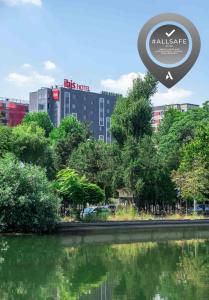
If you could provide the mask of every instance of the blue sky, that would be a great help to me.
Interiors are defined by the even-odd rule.
[[[209,1],[203,0],[175,0],[171,1],[165,0],[132,0],[128,1],[118,0],[107,1],[90,0],[86,1],[82,0],[0,0],[0,36],[1,40],[0,55],[1,59],[0,68],[0,96],[28,99],[29,92],[43,86],[49,86],[53,84],[62,84],[64,78],[72,79],[77,82],[90,86],[92,91],[108,90],[118,92],[125,92],[131,81],[139,73],[145,73],[146,69],[138,56],[137,47],[138,34],[144,23],[157,14],[168,12],[172,12],[181,14],[188,18],[195,24],[199,31],[202,43],[200,55],[196,63],[189,73],[173,88],[169,90],[160,84],[157,95],[153,99],[154,104],[189,102],[200,104],[209,98]]]

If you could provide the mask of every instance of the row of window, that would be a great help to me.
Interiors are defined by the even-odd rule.
[[[72,94],[72,99],[75,100],[76,98],[76,94]],[[110,104],[110,100],[108,98],[106,101],[106,104]],[[87,100],[86,95],[83,96],[83,97],[84,102],[85,101]],[[71,95],[70,94],[70,92],[65,92],[64,95],[67,94]],[[94,102],[95,101],[91,100],[91,104],[94,104]],[[79,94],[79,99],[81,97]]]
[[[111,119],[110,117],[106,117],[106,141],[107,143],[111,143],[111,134],[110,129],[111,123]],[[104,141],[104,135],[99,135],[99,140]]]

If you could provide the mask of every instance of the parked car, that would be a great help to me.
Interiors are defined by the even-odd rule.
[[[94,207],[91,207],[85,208],[83,212],[81,213],[81,217],[85,218],[83,219],[91,218],[93,219],[94,217],[99,219],[102,218],[100,219],[106,218],[109,214],[110,216],[111,212],[110,209],[104,206],[98,206]]]
[[[203,204],[198,204],[196,207],[196,213],[200,213],[200,214],[205,212],[205,205]],[[192,208],[194,207],[190,208],[189,207],[188,212],[193,213],[194,212],[194,208]]]
[[[205,206],[205,214],[207,214],[208,216],[209,212],[209,205],[207,203]]]
[[[113,215],[116,211],[117,210],[117,206],[114,204],[107,204],[109,205],[105,205],[104,207],[110,210]]]

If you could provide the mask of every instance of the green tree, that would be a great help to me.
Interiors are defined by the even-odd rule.
[[[96,141],[92,139],[80,144],[77,149],[74,150],[70,158],[68,163],[69,167],[75,169],[79,174],[84,175],[89,181],[98,185],[104,190],[107,198],[112,195],[112,179],[118,159],[117,160],[118,150],[116,145],[109,145],[104,143],[100,141]]]
[[[152,75],[148,73],[144,79],[138,78],[133,81],[133,88],[128,92],[128,96],[125,98],[121,97],[117,102],[112,117],[112,121],[111,130],[114,137],[119,144],[123,145],[127,139],[131,136],[137,139],[139,139],[147,134],[150,135],[152,131],[151,126],[152,110],[150,97],[156,92],[157,87],[157,83],[155,79]]]
[[[85,177],[86,176],[79,176],[74,170],[67,168],[62,170],[57,174],[57,179],[55,183],[55,187],[60,195],[63,197],[64,201],[69,203],[70,204],[75,207],[78,205],[83,205],[84,207],[88,204],[96,205],[95,204],[105,201],[104,200],[104,193],[96,184],[90,183],[89,183]]]
[[[182,195],[185,199],[195,199],[201,201],[207,200],[209,193],[209,137],[209,121],[203,121],[199,125],[195,132],[195,136],[189,143],[185,144],[182,148],[181,155],[181,159],[179,167],[177,171],[173,173],[173,179],[177,186],[180,188]]]
[[[161,159],[164,163],[169,169],[171,171],[178,168],[180,163],[181,154],[181,150],[184,145],[187,144],[193,140],[195,136],[197,128],[201,125],[203,119],[205,122],[209,120],[208,108],[206,104],[205,106],[197,109],[192,109],[186,112],[177,113],[173,110],[166,115],[162,122],[159,132],[157,134],[157,145],[158,153],[161,157]]]
[[[180,169],[176,171],[173,171],[172,176],[172,178],[176,185],[180,190],[182,197],[187,200],[196,200],[200,202],[207,200],[209,192],[209,170],[203,165],[198,162],[195,163],[197,164],[193,164],[193,168],[189,170],[184,170]]]
[[[44,130],[36,125],[35,123],[31,123],[30,125],[28,124],[23,124],[13,128],[12,134],[13,142],[13,147],[12,152],[16,154],[16,155],[20,160],[24,162],[38,164],[42,165],[42,163],[45,159],[45,150],[46,152],[48,146],[47,144],[47,140],[45,136]]]
[[[8,231],[35,232],[42,232],[51,231],[55,227],[58,217],[59,200],[54,194],[49,182],[48,181],[45,172],[39,167],[21,163],[14,156],[7,154],[4,158],[0,159],[0,218],[1,230]]]
[[[13,141],[12,134],[12,130],[11,128],[6,126],[0,125],[0,157],[7,152],[11,152],[13,148]]]
[[[27,124],[36,123],[37,126],[43,129],[44,129],[47,138],[51,132],[52,131],[54,127],[50,119],[48,114],[45,112],[29,112],[31,113],[26,114],[22,122],[23,124]]]
[[[182,113],[178,110],[174,108],[169,108],[169,109],[165,111],[164,115],[163,120],[160,124],[159,128],[160,136],[168,134],[171,127],[174,123],[181,119]]]
[[[85,124],[80,122],[75,118],[72,116],[71,116],[64,118],[61,122],[60,127],[56,128],[51,132],[50,137],[52,141],[55,155],[54,157],[56,169],[59,170],[66,167],[67,166],[67,162],[73,150],[77,148],[79,144],[85,141],[89,138],[90,134],[88,129],[86,125]]]
[[[157,204],[163,205],[167,203],[172,203],[175,198],[174,191],[174,186],[170,178],[168,170],[163,166],[163,163],[158,155],[152,136],[145,136],[140,142],[136,142],[136,140],[130,138],[125,145],[122,152],[123,176],[123,186],[127,188],[132,191],[135,197],[135,201],[139,207],[148,207],[152,204]]]

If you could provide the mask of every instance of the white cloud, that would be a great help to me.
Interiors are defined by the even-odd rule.
[[[25,63],[22,65],[22,68],[27,69],[32,67],[31,64]]]
[[[22,74],[18,73],[12,73],[8,74],[7,78],[5,79],[9,82],[15,85],[20,87],[23,86],[37,87],[44,86],[49,86],[54,84],[56,79],[48,75],[43,75],[37,72],[32,72],[31,74],[27,75]]]
[[[188,98],[194,93],[192,91],[181,88],[177,88],[175,87],[168,90],[164,92],[158,92],[152,97],[152,101],[153,105],[157,105],[172,104],[176,104],[184,102],[188,102]]]
[[[109,91],[111,91],[121,93],[125,95],[127,93],[128,89],[132,87],[133,81],[135,79],[139,77],[143,77],[142,78],[146,75],[145,74],[132,72],[127,74],[122,75],[117,79],[116,80],[112,79],[109,79],[101,80],[101,86]]]
[[[47,70],[52,70],[56,68],[56,64],[53,62],[49,60],[47,61],[45,61],[44,64],[44,68]]]
[[[41,6],[42,4],[42,0],[0,0],[0,2],[2,2],[10,6],[24,5],[29,4],[37,6]]]

